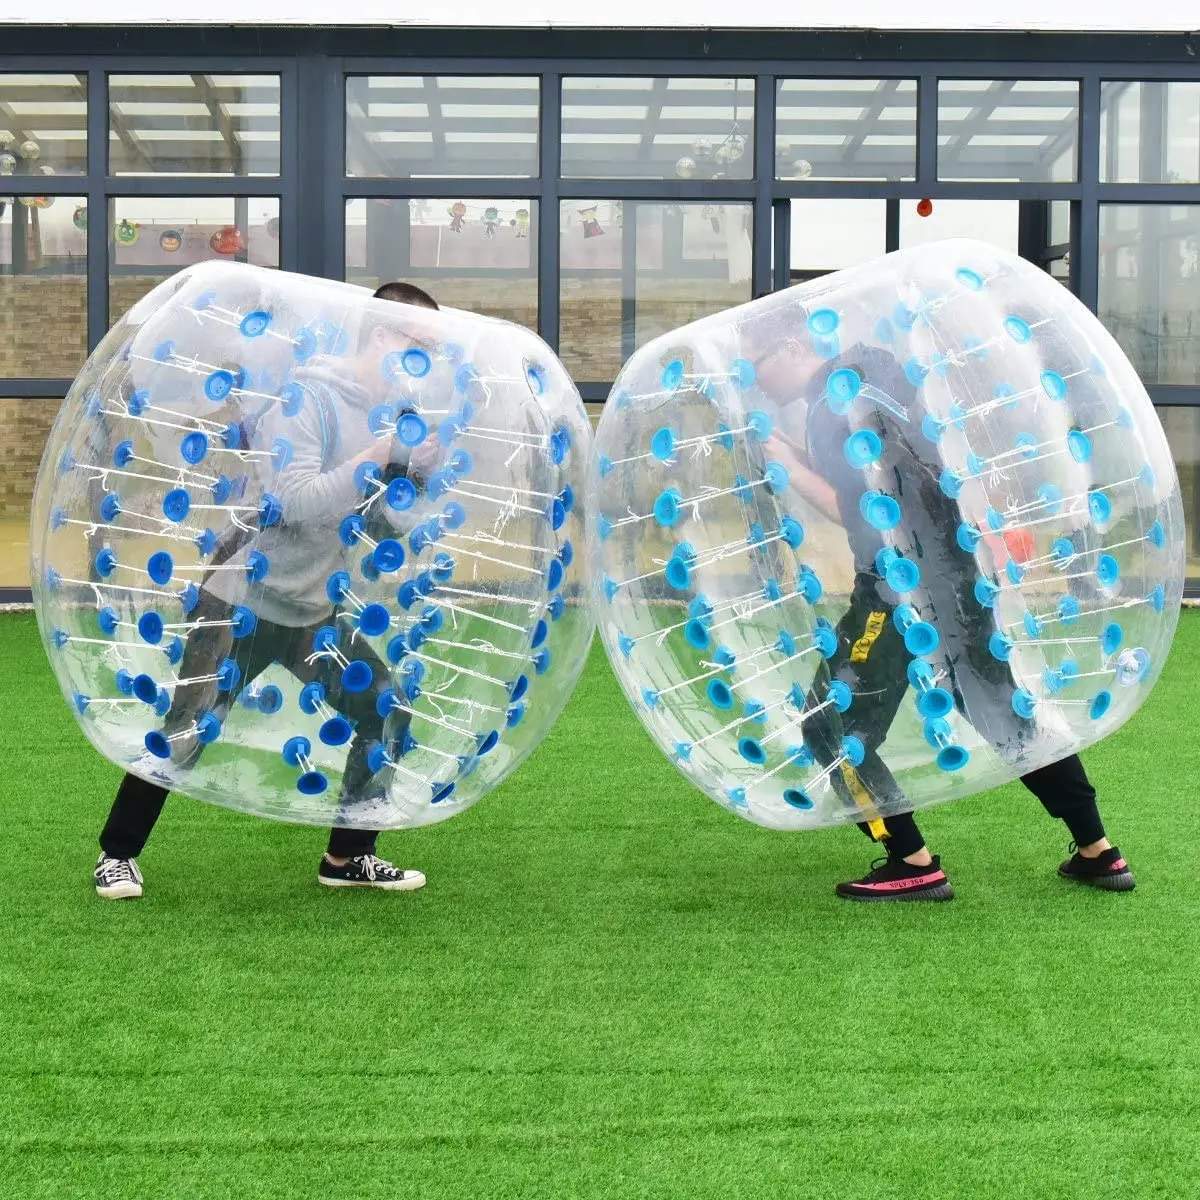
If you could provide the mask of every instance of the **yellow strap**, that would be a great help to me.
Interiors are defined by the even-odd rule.
[[[881,841],[889,836],[885,823],[878,815],[873,815],[875,810],[869,793],[863,784],[856,770],[848,764],[843,764],[840,769],[842,777],[851,796],[867,818],[867,823],[870,834],[875,841]]]

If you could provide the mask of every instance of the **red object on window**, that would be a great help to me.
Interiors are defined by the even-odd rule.
[[[214,253],[224,255],[234,255],[245,248],[245,241],[240,230],[234,226],[226,226],[216,231],[210,239],[210,247]]]
[[[933,208],[933,203],[931,199],[927,198],[922,198],[917,203],[916,208],[916,212],[918,216],[923,218],[928,217],[932,214]]]

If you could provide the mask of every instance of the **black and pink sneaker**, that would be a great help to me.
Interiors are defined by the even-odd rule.
[[[1112,847],[1093,858],[1085,858],[1079,854],[1073,841],[1068,848],[1074,852],[1071,858],[1060,864],[1058,871],[1060,876],[1103,889],[1113,891],[1127,891],[1135,889],[1136,881],[1126,861],[1117,847]]]
[[[913,866],[900,859],[877,859],[870,872],[864,879],[836,884],[835,892],[840,898],[858,901],[948,901],[954,899],[954,891],[940,865],[939,856],[933,856],[929,866]]]

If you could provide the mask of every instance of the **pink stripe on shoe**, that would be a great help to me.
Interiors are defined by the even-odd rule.
[[[944,882],[946,877],[942,871],[939,870],[928,874],[904,879],[872,883],[863,883],[856,886],[869,890],[905,890],[933,883]]]
[[[1114,861],[1110,866],[1110,870],[1115,871],[1121,871],[1126,869],[1127,865],[1126,860],[1121,858]]]

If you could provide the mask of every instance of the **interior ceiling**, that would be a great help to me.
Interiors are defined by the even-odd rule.
[[[473,174],[535,174],[540,89],[536,77],[354,76],[347,82],[348,157],[352,173],[365,175]],[[755,88],[751,79],[607,78],[564,78],[562,100],[563,174],[605,177],[671,175],[679,157],[692,156],[698,139],[712,147],[744,139],[742,156],[723,165],[730,179],[750,176]],[[110,76],[110,168],[114,174],[171,173],[273,174],[278,171],[279,87],[277,76],[185,75]],[[912,79],[783,80],[777,96],[777,146],[780,174],[790,175],[795,161],[810,164],[818,177],[910,178],[914,167],[917,89]],[[1049,164],[1074,148],[1077,119],[1077,86],[1074,82],[943,80],[939,87],[939,171],[945,178],[1003,177],[1005,164]],[[74,75],[0,75],[0,126],[19,143],[32,138],[49,158],[66,151],[82,166],[86,143],[86,80]]]

